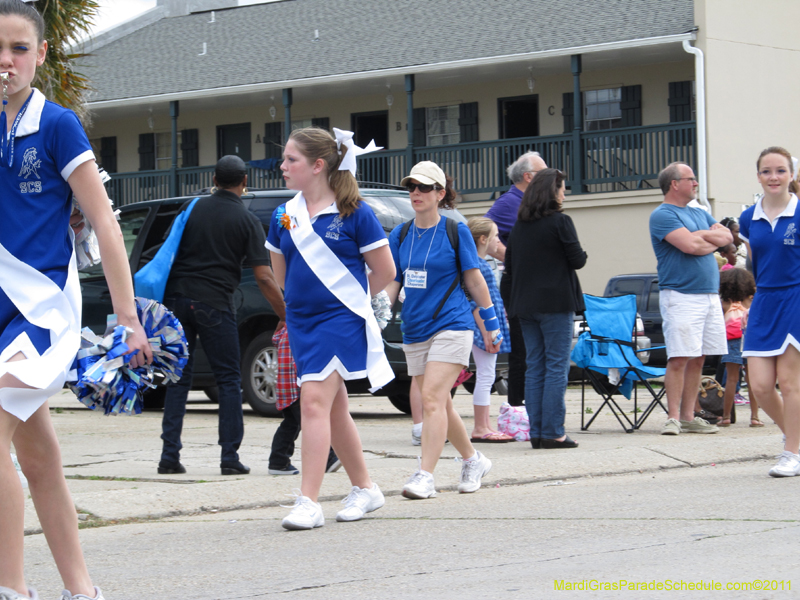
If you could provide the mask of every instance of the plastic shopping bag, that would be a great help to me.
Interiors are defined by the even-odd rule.
[[[530,428],[528,415],[524,406],[512,406],[507,403],[503,403],[500,408],[498,419],[498,431],[508,435],[514,437],[516,441],[530,441]]]

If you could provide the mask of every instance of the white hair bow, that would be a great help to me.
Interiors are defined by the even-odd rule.
[[[353,141],[353,132],[338,129],[334,127],[333,130],[337,145],[341,152],[341,147],[344,145],[347,151],[339,166],[339,170],[349,170],[355,177],[356,173],[357,164],[356,160],[357,156],[367,153],[377,151],[383,149],[383,147],[378,147],[372,139],[365,148],[358,147]]]

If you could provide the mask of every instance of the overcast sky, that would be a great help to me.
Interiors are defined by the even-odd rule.
[[[99,12],[95,20],[94,33],[98,33],[103,31],[133,17],[147,10],[156,6],[156,0],[99,0],[100,7]]]

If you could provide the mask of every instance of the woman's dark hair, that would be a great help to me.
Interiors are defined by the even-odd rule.
[[[735,217],[724,217],[720,222],[721,225],[729,229],[731,229],[734,225],[738,226],[739,224],[738,219]]]
[[[453,184],[454,182],[453,178],[446,174],[445,173],[446,182],[445,195],[438,205],[439,208],[448,209],[454,209],[458,201],[457,193],[454,188]]]
[[[720,285],[719,294],[722,300],[733,302],[740,302],[755,294],[756,288],[754,277],[749,271],[739,268],[732,268],[720,273]]]
[[[518,213],[518,219],[525,221],[535,221],[563,210],[557,199],[558,193],[565,179],[564,173],[556,169],[549,168],[538,171],[524,193]]]
[[[37,35],[37,40],[40,45],[44,40],[45,24],[41,15],[34,6],[33,3],[27,3],[20,0],[0,0],[0,15],[6,16],[11,15],[21,16],[26,19],[33,25]]]

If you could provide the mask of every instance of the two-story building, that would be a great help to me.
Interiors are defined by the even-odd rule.
[[[600,294],[610,275],[655,269],[648,231],[648,215],[662,199],[655,180],[659,170],[675,159],[689,163],[700,176],[702,200],[709,202],[716,218],[738,214],[758,190],[754,161],[763,147],[779,144],[800,155],[800,125],[796,115],[800,53],[800,2],[793,0],[369,0],[160,0],[154,9],[86,43],[84,50],[92,54],[79,67],[93,82],[91,138],[104,167],[112,174],[110,193],[118,204],[191,192],[208,185],[215,161],[232,152],[251,162],[251,186],[280,187],[280,146],[290,128],[313,125],[353,130],[359,145],[373,139],[386,150],[359,158],[360,180],[396,185],[418,159],[434,160],[455,177],[465,215],[483,214],[497,195],[509,187],[504,168],[525,150],[538,150],[550,166],[566,171],[571,192],[566,204],[590,258],[580,276],[586,291]]]

